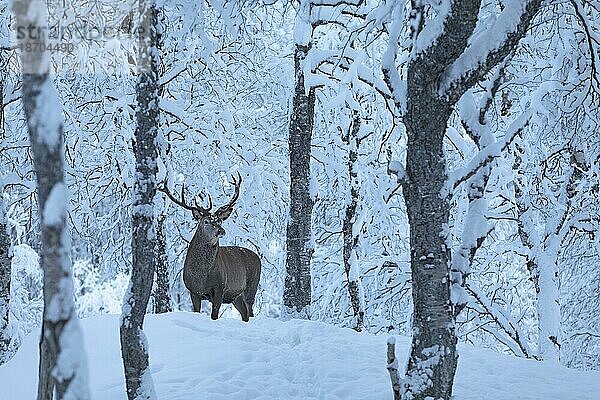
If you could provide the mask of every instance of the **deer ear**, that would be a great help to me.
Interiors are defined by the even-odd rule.
[[[224,221],[232,214],[233,208],[234,207],[231,207],[227,209],[220,214],[219,217],[222,221]]]
[[[194,219],[196,220],[200,220],[201,216],[202,216],[200,212],[199,211],[194,209],[193,211],[192,209],[192,214]]]

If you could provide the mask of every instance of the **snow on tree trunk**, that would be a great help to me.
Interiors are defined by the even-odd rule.
[[[349,295],[355,320],[354,330],[361,332],[364,327],[364,309],[358,270],[358,261],[356,257],[356,249],[358,241],[358,237],[354,232],[355,228],[354,224],[356,217],[356,211],[359,199],[359,184],[357,170],[358,151],[360,140],[358,136],[360,129],[361,120],[358,112],[354,111],[354,117],[348,132],[343,138],[344,141],[348,147],[348,174],[350,185],[350,194],[348,202],[346,206],[342,228],[343,240],[343,261],[347,282]]]
[[[284,304],[290,310],[302,314],[303,310],[311,304],[311,276],[310,265],[314,250],[312,240],[311,219],[314,202],[310,192],[310,178],[311,146],[314,117],[315,95],[314,88],[310,88],[306,94],[304,73],[302,64],[311,46],[310,37],[309,6],[308,1],[303,0],[296,22],[295,31],[295,49],[294,54],[295,86],[288,138],[290,170],[290,210],[286,236],[286,273],[283,298]]]
[[[513,351],[515,355],[530,357],[531,353],[526,342],[526,337],[521,331],[519,323],[503,310],[496,308],[491,300],[475,285],[466,281],[471,269],[475,255],[493,228],[486,216],[488,208],[486,194],[495,192],[502,183],[494,180],[489,188],[490,178],[497,163],[493,160],[513,142],[514,138],[520,134],[529,121],[530,112],[523,114],[513,122],[503,134],[503,143],[496,142],[497,133],[487,121],[487,113],[499,88],[504,74],[502,65],[487,83],[487,92],[478,102],[472,92],[468,93],[461,99],[460,108],[461,121],[467,133],[479,148],[479,152],[472,158],[476,165],[468,169],[465,176],[462,170],[458,175],[467,192],[468,206],[463,224],[460,244],[452,259],[451,270],[452,285],[451,294],[456,318],[467,303],[481,315],[494,321],[501,331],[489,330],[492,334]]]
[[[5,123],[5,108],[4,104],[5,84],[5,80],[7,77],[7,72],[9,68],[7,58],[5,54],[5,49],[0,48],[0,110],[0,139],[4,139],[6,134]],[[0,9],[1,14],[7,11],[4,9]],[[5,27],[0,26],[0,30]],[[3,32],[0,32],[1,36]],[[2,44],[0,42],[0,47]]]
[[[140,0],[138,4],[140,17],[139,37],[137,98],[135,141],[134,148],[136,163],[132,220],[132,271],[130,283],[124,299],[120,328],[121,350],[124,367],[128,400],[156,399],[153,383],[149,368],[149,359],[147,342],[143,330],[143,322],[151,293],[154,276],[156,228],[154,221],[154,200],[156,192],[157,154],[156,140],[159,123],[159,85],[158,80],[159,50],[157,45],[159,41],[160,29],[158,22],[158,9],[152,0]]]
[[[413,311],[413,339],[406,374],[402,381],[401,396],[405,400],[450,399],[457,363],[455,317],[450,296],[450,273],[451,257],[447,241],[449,216],[448,190],[443,142],[447,124],[455,105],[464,93],[504,59],[523,36],[542,3],[537,0],[507,5],[492,27],[486,29],[494,35],[473,37],[481,5],[481,1],[453,1],[442,4],[434,10],[426,10],[422,3],[414,3],[409,19],[412,50],[406,64],[406,81],[402,80],[397,68],[397,61],[400,26],[406,22],[403,5],[395,7],[390,28],[390,42],[382,62],[384,77],[398,110],[402,113],[408,138],[406,152],[406,177],[403,182],[403,194],[406,205],[410,229]],[[435,12],[431,17],[427,17],[428,12]]]
[[[168,262],[165,227],[166,213],[163,199],[161,210],[156,219],[156,245],[155,249],[156,265],[156,287],[154,293],[154,301],[153,305],[155,313],[164,313],[173,311],[170,296],[170,285],[169,266]],[[171,156],[170,145],[159,130],[156,142],[160,160],[161,158],[164,165]],[[165,25],[165,13],[159,8],[157,18],[157,24],[163,28]],[[156,46],[160,58],[162,63],[162,56],[163,46],[162,35],[158,35]],[[162,99],[163,87],[159,85],[158,92],[158,97]]]
[[[451,273],[452,283],[452,301],[455,307],[455,315],[457,316],[468,303],[468,299],[463,289],[466,283],[466,279],[471,270],[472,263],[478,250],[491,230],[485,215],[488,207],[485,191],[492,170],[491,166],[485,166],[467,182],[468,188],[468,199],[469,203],[459,248],[452,261]]]
[[[539,355],[541,359],[558,363],[560,359],[561,337],[561,319],[558,263],[562,245],[566,235],[571,230],[573,222],[577,222],[570,217],[573,212],[573,199],[577,194],[577,187],[588,167],[583,160],[578,160],[575,151],[571,150],[570,165],[566,170],[563,187],[559,192],[559,197],[558,201],[562,204],[560,213],[555,213],[546,224],[546,233],[543,241],[537,250],[534,261],[538,268],[532,269],[538,273],[537,279],[538,299],[537,305],[539,330],[538,342],[539,350]]]
[[[395,352],[395,337],[389,337],[387,343],[387,368],[390,378],[392,386],[392,390],[394,395],[394,400],[400,400],[400,380],[398,374],[398,363]]]
[[[9,318],[10,310],[9,306],[10,296],[11,274],[10,239],[8,235],[4,202],[2,196],[3,187],[0,184],[0,365],[7,361],[9,348],[11,343],[11,336],[9,322]]]
[[[436,91],[426,90],[424,77],[425,69],[420,69],[409,76],[409,101],[406,122],[408,134],[406,173],[409,178],[402,187],[409,218],[413,299],[413,340],[404,387],[404,397],[419,399],[429,397],[437,399],[450,399],[457,360],[454,316],[450,300],[449,249],[446,244],[446,229],[449,218],[449,206],[447,198],[441,195],[446,179],[446,164],[443,149],[443,139],[447,122],[450,115],[450,105],[437,97]]]
[[[546,224],[545,229],[546,233],[542,240],[537,240],[536,228],[529,214],[532,206],[524,195],[524,189],[518,179],[515,184],[515,198],[517,203],[518,231],[522,244],[527,250],[525,257],[528,271],[536,293],[536,306],[538,321],[538,345],[537,354],[538,358],[548,361],[559,362],[560,356],[560,311],[557,262],[562,240],[560,236],[561,226],[565,223],[569,209],[567,205],[557,208],[557,212]],[[515,154],[515,166],[517,170],[517,175],[523,176],[525,167],[523,148],[518,145]],[[569,180],[574,177],[571,171]]]
[[[48,30],[46,4],[41,1],[19,0],[13,2],[13,9],[16,19],[17,30],[25,28],[36,35],[24,35],[18,38],[22,46],[34,42],[38,46],[32,46],[32,51],[21,52],[23,106],[33,157],[38,187],[38,207],[41,218],[41,266],[44,272],[43,283],[44,310],[40,348],[44,349],[40,357],[38,400],[52,399],[53,385],[57,399],[89,399],[87,363],[82,336],[73,299],[73,284],[70,258],[70,241],[67,222],[68,191],[64,183],[64,140],[62,111],[57,94],[49,74],[49,52],[40,51],[45,43]]]
[[[539,332],[538,341],[539,351],[539,355],[542,360],[550,361],[558,363],[560,359],[560,311],[557,262],[559,248],[554,244],[559,244],[559,238],[555,237],[550,239],[554,243],[546,248],[546,253],[551,256],[546,258],[544,263],[539,268],[539,290],[537,303]]]
[[[476,254],[490,232],[491,228],[486,215],[488,204],[485,194],[494,163],[480,167],[466,182],[466,189],[468,201],[468,208],[464,220],[459,248],[453,256],[451,267],[451,295],[454,308],[455,317],[459,315],[469,301],[469,296],[465,290],[467,286],[466,279],[470,273],[472,264]],[[504,77],[504,66],[500,66],[485,86],[486,92],[480,101],[476,100],[472,93],[465,93],[459,105],[459,111],[462,123],[468,135],[478,148],[480,153],[487,151],[496,141],[487,120],[487,115]],[[475,297],[476,302],[479,297]]]
[[[530,274],[530,280],[533,282],[537,298],[536,305],[538,320],[538,358],[549,361],[559,362],[560,338],[560,314],[557,265],[558,251],[554,246],[546,246],[542,243],[533,244],[529,233],[522,223],[526,209],[522,205],[518,205],[518,231],[523,245],[527,248],[526,261],[527,268]],[[548,238],[553,242],[557,238]]]
[[[570,166],[561,168],[561,176],[555,180],[562,183],[549,197],[550,204],[554,206],[555,211],[546,218],[543,236],[536,233],[536,218],[532,213],[536,207],[531,202],[520,179],[515,179],[515,198],[517,203],[518,231],[522,244],[526,250],[526,265],[537,296],[538,336],[538,355],[542,360],[560,362],[561,334],[561,323],[559,277],[559,259],[562,245],[567,234],[575,228],[581,214],[575,210],[577,197],[580,191],[579,187],[589,169],[582,151],[565,147],[569,154],[562,162],[568,162]],[[515,167],[518,177],[524,176],[527,166],[525,149],[518,145],[515,154]]]

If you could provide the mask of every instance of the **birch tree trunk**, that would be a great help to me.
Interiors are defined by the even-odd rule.
[[[12,339],[9,332],[10,298],[11,276],[10,238],[8,235],[4,202],[2,196],[3,187],[0,184],[0,365],[6,362],[8,357],[8,353]]]
[[[574,149],[570,149],[569,162],[569,167],[562,167],[563,174],[560,178],[562,185],[550,202],[554,207],[555,211],[546,219],[543,238],[534,240],[540,236],[535,234],[534,217],[529,215],[534,206],[527,200],[521,182],[517,179],[515,185],[515,197],[517,205],[518,222],[517,226],[522,245],[528,250],[525,259],[527,268],[536,293],[536,305],[538,320],[538,358],[558,363],[560,359],[561,337],[561,323],[559,277],[559,258],[562,244],[566,236],[578,221],[576,215],[574,202],[578,193],[578,185],[589,169],[583,157],[583,153],[579,154]],[[524,161],[525,149],[519,146],[515,154],[515,164],[518,176],[524,176],[527,166]]]
[[[525,1],[511,25],[495,38],[487,38],[478,54],[468,53],[467,46],[477,24],[481,1],[473,0],[455,0],[444,4],[430,20],[423,3],[415,2],[409,18],[413,49],[407,67],[405,86],[398,72],[395,60],[398,50],[400,24],[405,24],[403,6],[396,8],[390,31],[390,43],[383,64],[384,77],[399,111],[403,114],[407,134],[406,177],[402,184],[410,228],[413,311],[413,339],[406,374],[402,382],[401,397],[407,400],[450,399],[457,363],[455,317],[450,294],[450,270],[451,260],[449,246],[446,242],[449,217],[446,166],[443,144],[447,124],[456,103],[466,91],[480,80],[509,54],[524,34],[541,4],[539,0]],[[431,25],[440,27],[432,32],[424,28]],[[489,32],[500,32],[491,27]]]
[[[161,200],[160,212],[156,219],[156,245],[155,249],[156,265],[156,288],[154,294],[154,313],[163,313],[172,312],[172,308],[170,296],[170,280],[165,228],[166,213],[164,200]],[[165,139],[159,131],[156,142],[157,147],[157,151],[164,164],[166,165],[171,156],[170,144]],[[159,8],[156,22],[159,27],[164,27],[165,20],[164,13]],[[161,35],[157,35],[156,46],[159,56],[161,57],[163,46]],[[157,79],[160,80],[162,69],[161,60],[157,60]],[[162,98],[162,86],[158,86],[158,97]],[[158,121],[158,126],[160,126],[160,121]]]
[[[409,102],[406,123],[408,138],[406,171],[409,178],[403,186],[403,192],[409,218],[413,299],[414,308],[413,319],[413,338],[404,390],[405,398],[409,399],[408,392],[416,399],[434,398],[439,399],[450,399],[454,375],[457,365],[455,322],[450,297],[450,279],[449,272],[450,254],[444,230],[449,220],[449,206],[447,198],[441,195],[446,179],[446,164],[443,148],[443,137],[451,111],[450,104],[438,98],[436,86],[426,84],[425,76],[427,68],[420,66],[413,69],[409,75]]]
[[[10,239],[7,232],[6,209],[2,195],[3,195],[4,187],[0,177],[0,365],[7,361],[8,353],[11,341],[11,337],[9,333],[9,314],[10,310],[9,305],[10,296],[11,274]],[[3,140],[5,135],[4,122],[4,81],[7,68],[6,58],[3,50],[0,48],[0,140]],[[6,12],[3,8],[0,12]],[[5,29],[2,25],[1,29]]]
[[[554,246],[547,246],[543,243],[534,243],[524,223],[526,216],[529,207],[521,202],[522,189],[516,185],[515,190],[515,196],[517,201],[518,231],[522,244],[528,251],[525,258],[527,268],[536,293],[536,308],[538,320],[538,338],[537,357],[543,360],[559,362],[560,339],[559,331],[560,321],[560,312],[558,294],[558,272],[556,263],[559,249]],[[551,233],[550,242],[557,241]],[[544,264],[539,263],[540,258]]]
[[[73,283],[71,270],[69,233],[67,227],[68,190],[64,183],[64,141],[62,112],[58,97],[49,74],[49,53],[40,50],[45,43],[48,30],[46,2],[36,0],[15,0],[13,6],[17,28],[34,28],[35,35],[17,36],[21,45],[34,44],[29,51],[21,51],[23,106],[30,140],[38,186],[38,208],[41,218],[41,265],[44,274],[43,281],[44,310],[43,315],[39,377],[38,400],[52,400],[54,390],[56,399],[89,399],[86,357],[74,302]]]
[[[356,211],[359,199],[359,184],[357,170],[358,151],[360,143],[359,135],[361,120],[358,112],[354,111],[353,120],[348,132],[343,138],[344,141],[348,147],[348,161],[347,163],[350,186],[350,192],[349,201],[346,206],[344,218],[342,226],[343,242],[343,262],[348,288],[348,292],[355,320],[354,330],[361,332],[364,328],[364,309],[358,270],[358,261],[355,253],[358,240],[358,236],[354,234],[356,215]]]
[[[295,86],[289,132],[290,188],[290,210],[286,241],[287,248],[286,261],[286,274],[283,298],[284,304],[288,309],[301,313],[311,302],[311,275],[310,266],[313,253],[311,222],[313,203],[310,192],[310,169],[312,133],[314,122],[315,91],[312,87],[306,95],[304,76],[301,65],[311,46],[310,35],[311,29],[309,19],[310,11],[310,3],[306,0],[302,0],[296,23],[296,40],[294,56],[295,80]]]
[[[165,228],[164,224],[166,216],[165,216],[164,212],[158,216],[157,221],[155,257],[156,257],[156,288],[154,294],[154,313],[166,313],[172,311],[169,292],[169,284],[170,280],[169,275],[168,259],[166,251],[166,245]]]
[[[128,400],[156,399],[153,383],[149,368],[149,359],[147,343],[143,330],[143,322],[151,293],[154,276],[156,228],[154,214],[154,200],[156,192],[157,155],[156,139],[159,123],[159,87],[158,78],[159,52],[158,45],[160,32],[158,22],[158,10],[153,0],[138,0],[140,23],[138,29],[138,83],[136,91],[137,103],[134,153],[136,158],[136,167],[132,221],[132,248],[133,260],[130,284],[124,300],[120,328],[121,350],[123,361]]]

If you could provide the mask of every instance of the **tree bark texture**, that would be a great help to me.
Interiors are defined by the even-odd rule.
[[[9,333],[10,298],[11,276],[10,237],[8,236],[4,203],[2,199],[2,188],[0,185],[0,365],[7,361],[11,343],[11,336]]]
[[[47,327],[43,321],[42,324],[42,331],[39,343],[38,387],[37,392],[37,400],[53,400],[54,383],[50,374],[52,367],[52,363],[55,362],[55,357],[53,357],[48,346],[48,341],[45,340]]]
[[[392,337],[388,339],[387,346],[387,369],[390,376],[391,381],[394,400],[400,400],[400,380],[398,374],[398,363],[395,352],[395,339]]]
[[[42,244],[41,265],[44,272],[43,285],[44,313],[42,334],[40,348],[44,350],[40,357],[40,383],[45,383],[38,395],[39,400],[52,399],[50,386],[54,385],[58,399],[62,399],[67,393],[72,382],[81,371],[74,370],[70,376],[62,376],[56,372],[57,361],[64,346],[62,336],[67,325],[73,324],[78,327],[76,311],[73,299],[73,287],[69,255],[69,242],[66,230],[66,214],[62,215],[59,221],[46,222],[46,209],[58,206],[52,203],[47,205],[50,196],[57,196],[53,191],[64,190],[63,153],[63,135],[61,122],[59,134],[53,133],[61,142],[51,146],[41,137],[47,133],[37,117],[37,109],[38,97],[42,91],[46,91],[51,82],[48,74],[24,74],[23,76],[23,99],[33,153],[34,163],[38,185],[38,199],[39,209],[42,216],[41,234]],[[88,398],[88,394],[82,393],[80,398]],[[57,299],[60,305],[58,310],[56,306]],[[80,349],[82,355],[84,350]]]
[[[48,29],[46,4],[38,0],[16,0],[13,5],[17,28],[26,27],[42,33],[34,36],[28,35],[18,38],[23,45],[33,42],[38,45],[31,51],[21,52],[23,107],[32,150],[38,190],[38,208],[41,218],[41,245],[40,264],[43,271],[43,295],[44,305],[41,342],[38,400],[52,400],[54,391],[56,399],[89,399],[87,380],[87,363],[73,297],[73,284],[70,258],[70,243],[67,228],[68,191],[64,182],[64,125],[59,98],[49,74],[49,52],[40,51],[45,42]]]
[[[144,319],[150,296],[154,277],[156,228],[154,221],[154,200],[156,192],[157,152],[156,140],[159,123],[159,90],[158,75],[159,57],[158,46],[160,31],[158,25],[158,11],[153,1],[140,0],[138,4],[140,14],[138,68],[139,79],[136,91],[137,104],[134,153],[136,160],[136,167],[132,221],[132,272],[129,288],[124,301],[120,330],[121,350],[123,361],[128,400],[156,399],[149,369],[149,356],[143,328]]]
[[[413,85],[409,85],[409,101],[406,122],[408,138],[406,169],[408,178],[402,187],[407,209],[410,228],[413,311],[413,338],[404,389],[405,398],[424,399],[428,397],[435,399],[450,399],[452,386],[457,363],[455,323],[450,296],[450,277],[449,272],[450,252],[446,245],[446,228],[449,218],[449,206],[447,198],[441,195],[446,179],[446,164],[443,148],[443,137],[451,111],[450,104],[438,98],[437,88],[425,84],[424,71],[416,69],[409,77],[409,84],[414,79]]]
[[[154,313],[165,313],[173,311],[170,295],[170,285],[169,266],[167,252],[165,225],[166,215],[164,209],[164,200],[162,211],[156,219],[157,226],[155,255],[156,259],[156,288],[154,294]],[[158,131],[157,150],[158,154],[166,164],[171,157],[171,145]],[[158,35],[156,39],[156,46],[160,59],[157,66],[157,72],[159,81],[164,69],[162,62],[163,46],[162,35]],[[156,22],[159,27],[164,27],[166,22],[165,15],[163,11],[159,8]],[[163,87],[161,84],[158,88],[158,96],[162,99]],[[160,120],[157,125],[160,127]]]
[[[310,192],[310,176],[311,144],[314,119],[315,91],[312,87],[306,95],[303,72],[300,66],[310,47],[296,44],[294,56],[295,66],[295,88],[289,134],[290,186],[290,211],[286,241],[287,246],[286,265],[286,274],[283,299],[286,307],[299,313],[311,303],[311,275],[310,266],[313,253],[311,222],[313,203]]]
[[[170,282],[168,260],[166,252],[166,242],[164,222],[165,222],[165,215],[161,214],[157,219],[156,244],[156,286],[154,294],[154,313],[158,314],[170,312],[173,310],[171,304],[169,292],[170,290]]]
[[[466,91],[480,80],[509,54],[524,34],[541,4],[539,0],[528,1],[512,32],[501,38],[498,46],[490,50],[475,67],[454,75],[448,75],[447,71],[467,48],[468,41],[475,29],[481,4],[479,0],[450,1],[448,13],[435,18],[443,18],[441,32],[429,46],[415,50],[407,66],[405,99],[396,84],[400,78],[394,65],[384,67],[384,77],[399,109],[404,111],[404,123],[407,133],[406,178],[403,183],[403,193],[406,205],[410,229],[413,311],[413,334],[411,350],[405,377],[402,381],[401,396],[405,400],[450,399],[457,363],[455,319],[450,293],[450,277],[451,257],[446,241],[449,218],[449,201],[444,189],[447,178],[443,142],[448,121],[456,103]],[[415,7],[410,14],[413,40],[419,36],[427,22],[426,11],[421,3],[414,3]],[[443,88],[440,83],[450,79]]]
[[[356,212],[359,200],[359,185],[357,169],[358,151],[360,143],[360,138],[358,137],[361,122],[359,114],[355,111],[352,123],[348,132],[343,139],[348,147],[348,159],[347,164],[350,187],[350,198],[349,202],[346,206],[344,218],[342,226],[343,242],[343,262],[348,288],[348,292],[355,320],[354,330],[361,332],[364,328],[364,312],[361,299],[362,295],[358,271],[358,265],[352,265],[358,263],[357,257],[352,258],[352,254],[355,252],[358,242],[358,236],[354,234],[354,223],[356,219]]]

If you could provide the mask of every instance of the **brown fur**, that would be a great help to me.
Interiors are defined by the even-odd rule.
[[[254,316],[253,306],[260,278],[261,264],[259,256],[254,252],[246,248],[235,246],[228,246],[220,247],[215,232],[219,233],[219,226],[213,222],[205,225],[202,217],[199,222],[199,227],[190,244],[185,262],[183,275],[185,284],[190,293],[195,313],[201,310],[201,300],[209,300],[212,304],[211,319],[217,319],[219,315],[219,310],[222,303],[231,304],[239,311],[243,320],[247,322],[249,318]]]

